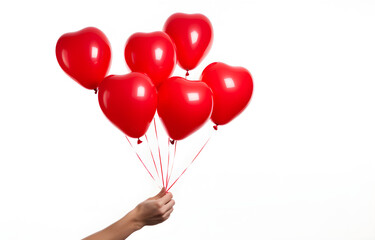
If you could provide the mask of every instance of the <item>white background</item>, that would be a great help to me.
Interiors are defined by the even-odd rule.
[[[89,26],[99,27],[110,40],[113,52],[111,74],[128,73],[123,56],[124,43],[132,33],[161,30],[166,18],[175,12],[203,13],[212,21],[215,37],[211,51],[199,67],[191,73],[191,79],[198,79],[203,68],[212,61],[219,61],[248,68],[254,79],[254,93],[250,105],[241,115],[228,125],[222,126],[197,160],[172,191],[176,201],[175,210],[169,220],[161,225],[143,228],[129,239],[255,239],[260,240],[281,239],[374,240],[375,236],[375,35],[375,2],[370,0],[304,1],[194,1],[157,0],[153,1],[49,1],[20,1],[3,1],[0,5],[0,80],[0,239],[80,239],[114,222],[141,201],[158,191],[128,145],[123,135],[103,115],[97,102],[97,96],[75,83],[60,68],[55,57],[55,44],[60,35]],[[175,74],[180,75],[184,72],[177,67]]]

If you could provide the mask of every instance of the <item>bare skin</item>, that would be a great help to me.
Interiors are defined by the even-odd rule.
[[[165,188],[163,188],[157,195],[146,200],[139,204],[131,211],[122,218],[116,222],[106,228],[83,239],[84,240],[124,240],[134,232],[142,228],[147,225],[155,225],[163,222],[169,218],[171,213],[172,213],[175,202],[171,193],[166,193]]]

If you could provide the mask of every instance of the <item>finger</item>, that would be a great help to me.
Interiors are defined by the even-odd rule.
[[[162,220],[164,221],[168,219],[173,211],[175,209],[172,208],[170,209],[162,216]]]
[[[151,198],[154,199],[158,199],[164,196],[166,192],[166,190],[164,186],[159,193],[153,197]]]
[[[163,214],[167,212],[171,209],[172,209],[175,204],[175,201],[172,199],[160,209]]]
[[[173,195],[169,192],[167,193],[162,197],[159,199],[160,203],[163,205],[164,205],[170,201],[172,199]]]

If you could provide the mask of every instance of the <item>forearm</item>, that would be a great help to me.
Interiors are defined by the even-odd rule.
[[[142,224],[137,221],[136,216],[135,210],[132,210],[132,211],[118,221],[116,222],[104,229],[85,238],[84,240],[123,240],[125,239],[134,232],[142,228]]]

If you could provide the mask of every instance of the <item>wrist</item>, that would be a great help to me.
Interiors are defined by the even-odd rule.
[[[142,220],[138,218],[139,214],[138,215],[137,210],[136,208],[131,211],[125,216],[123,217],[122,222],[127,225],[134,231],[135,231],[139,230],[145,226],[145,225]]]

